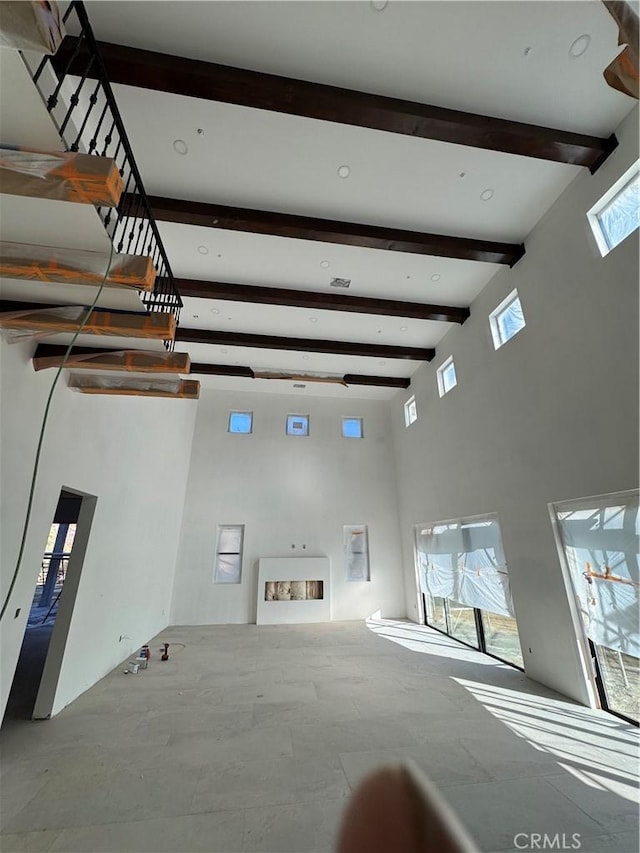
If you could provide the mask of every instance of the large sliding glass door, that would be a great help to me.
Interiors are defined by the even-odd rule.
[[[554,504],[551,509],[563,561],[567,571],[582,627],[596,671],[596,681],[602,706],[611,712],[637,723],[640,718],[640,637],[639,624],[640,557],[639,553],[640,517],[638,491],[631,491]]]
[[[510,590],[507,566],[504,558],[497,516],[486,516],[416,526],[416,562],[420,585],[424,596],[425,623],[470,646],[520,668],[523,664]]]

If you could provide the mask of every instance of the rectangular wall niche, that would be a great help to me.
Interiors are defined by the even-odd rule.
[[[292,580],[290,581],[269,581],[265,582],[265,601],[293,601],[320,600],[324,598],[323,581],[319,580]]]
[[[366,525],[345,525],[344,530],[344,548],[346,577],[349,582],[366,582],[370,580],[368,537],[368,530]]]

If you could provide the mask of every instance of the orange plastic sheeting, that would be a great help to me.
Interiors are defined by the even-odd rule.
[[[188,374],[190,370],[190,356],[186,353],[172,353],[150,352],[137,350],[115,351],[108,350],[103,352],[71,354],[65,362],[65,367],[75,369],[102,370],[147,373],[171,373]],[[63,361],[65,348],[60,348],[64,351],[59,354],[41,357],[32,357],[34,370],[38,371],[43,369],[59,367]]]
[[[624,49],[609,65],[605,70],[603,76],[609,86],[625,94],[638,100],[640,87],[639,58],[639,20],[636,13],[629,3],[622,0],[603,0],[606,7],[618,26],[618,45],[625,45]]]
[[[80,376],[72,375],[68,383],[69,387],[82,393],[93,394],[102,394],[128,396],[146,396],[188,399],[198,399],[200,391],[200,382],[196,380],[165,380],[121,378],[98,376]]]
[[[98,206],[114,207],[118,205],[123,189],[123,181],[115,161],[110,158],[70,152],[46,152],[24,148],[0,148],[0,190],[6,194],[90,204]]]
[[[58,248],[18,243],[0,242],[0,276],[33,281],[88,285],[100,285],[107,271],[106,286],[126,287],[147,291],[153,290],[156,272],[150,257],[114,253],[109,264],[109,254],[78,249]]]
[[[0,47],[7,47],[22,50],[33,50],[39,53],[52,54],[56,53],[66,33],[58,4],[53,2],[19,0],[15,2],[4,0],[1,5],[2,25],[0,31]]]
[[[164,312],[144,314],[124,313],[115,313],[93,310],[82,330],[82,334],[87,334],[168,340],[173,340],[175,336],[176,322],[174,315]],[[52,334],[60,332],[75,332],[79,329],[86,309],[64,307],[6,312],[0,314],[0,329],[11,330],[27,330],[38,334],[44,332]]]

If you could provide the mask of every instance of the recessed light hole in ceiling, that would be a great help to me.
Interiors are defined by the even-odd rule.
[[[205,135],[205,132],[203,128],[197,128],[197,134],[203,136]]]
[[[197,251],[202,255],[206,255],[209,253],[209,249],[205,246],[201,245],[197,247]]]
[[[181,139],[176,139],[173,143],[173,147],[175,152],[180,155],[186,155],[188,152],[188,147],[185,141]]]
[[[329,261],[325,260],[324,260],[320,262],[320,264],[321,268],[326,269],[330,266],[330,265]]]
[[[523,51],[523,55],[526,57],[530,55],[532,51],[532,47],[530,46],[526,46]]]
[[[388,4],[388,0],[371,0],[370,5],[373,10],[377,12],[382,12],[387,8]]]
[[[345,179],[350,176],[350,167],[347,165],[342,165],[338,168],[337,173],[340,178]]]
[[[431,280],[435,282],[440,280],[441,276],[440,274],[434,274],[431,276]]]
[[[571,45],[568,52],[569,57],[573,59],[578,58],[585,54],[589,47],[591,42],[591,36],[587,33],[585,33],[576,38]]]
[[[494,195],[494,190],[491,188],[486,188],[480,195],[480,199],[483,201],[488,201],[492,199]]]

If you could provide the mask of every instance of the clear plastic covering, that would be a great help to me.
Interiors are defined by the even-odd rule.
[[[640,658],[639,604],[640,578],[640,558],[639,549],[640,524],[639,501],[637,492],[591,499],[570,504],[565,503],[556,505],[557,524],[578,606],[587,636],[597,644]]]
[[[498,520],[492,516],[479,519],[461,520],[432,525],[419,525],[416,531],[416,550],[421,591],[432,596],[450,599],[462,604],[506,616],[514,616],[508,571],[503,553]]]
[[[82,326],[82,332],[87,334],[126,337],[147,338],[165,340],[173,339],[175,335],[176,321],[175,316],[166,312],[138,313],[114,312],[94,309]],[[0,329],[17,331],[23,333],[21,340],[67,332],[74,333],[80,329],[80,324],[85,318],[87,309],[80,306],[52,306],[45,308],[29,309],[25,308],[0,313]]]
[[[117,377],[108,375],[78,374],[71,373],[68,384],[71,389],[84,393],[97,394],[117,394],[127,396],[150,396],[197,399],[199,395],[200,383],[192,380],[138,377]]]
[[[368,538],[368,530],[366,525],[347,526],[346,525],[343,532],[346,573],[347,581],[370,581]]]
[[[123,188],[122,178],[114,160],[110,158],[73,152],[48,152],[25,148],[11,147],[1,147],[0,152],[0,175],[4,192],[9,194],[113,207],[118,204]]]
[[[2,26],[0,30],[0,47],[22,50],[32,50],[39,53],[50,54],[56,53],[66,33],[58,4],[54,2],[37,2],[37,0],[20,0],[20,2],[2,2]]]
[[[151,258],[147,257],[114,253],[109,264],[109,254],[105,253],[78,249],[60,248],[9,242],[1,242],[0,247],[0,275],[7,278],[16,278],[44,282],[56,282],[68,284],[100,285],[107,274],[106,285],[113,286],[131,287],[141,290],[153,290],[156,274]]]
[[[65,333],[69,331],[75,331],[86,315],[88,309],[80,306],[52,306],[51,308],[36,310],[25,310],[9,312],[5,312],[0,315],[0,331],[5,339],[9,344],[21,343],[27,341],[36,341],[41,339],[48,338],[57,333]],[[35,329],[29,326],[29,318],[35,315],[43,319],[47,318],[55,322],[68,322],[71,328],[63,330],[47,329]]]
[[[163,373],[167,372],[188,374],[190,370],[190,359],[188,353],[166,352],[158,352],[139,350],[113,350],[107,349],[82,352],[75,349],[65,363],[68,368],[105,371],[107,370],[148,373]],[[33,358],[33,366],[36,371],[45,369],[58,367],[62,356],[58,354],[40,354],[36,353]]]

